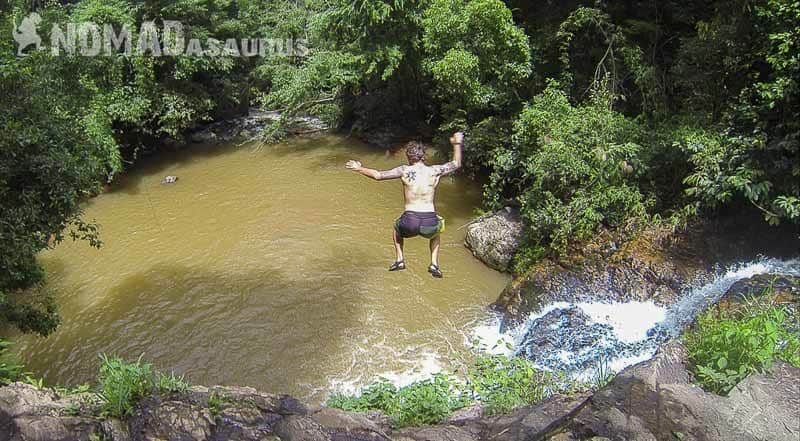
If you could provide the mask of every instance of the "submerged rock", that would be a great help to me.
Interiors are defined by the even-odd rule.
[[[519,353],[540,366],[556,370],[574,371],[588,368],[594,361],[602,356],[601,352],[606,352],[611,350],[617,342],[612,329],[609,325],[591,323],[591,318],[578,307],[573,306],[566,308],[558,308],[535,320],[528,329],[517,349]]]
[[[257,109],[251,109],[247,115],[216,122],[204,126],[193,132],[189,137],[192,142],[197,143],[209,144],[227,142],[237,139],[242,139],[246,140],[256,138],[266,127],[282,118],[282,113],[275,111],[265,111]],[[295,116],[287,124],[287,132],[293,135],[314,133],[326,130],[330,128],[325,122],[318,118],[310,116]]]
[[[518,209],[510,207],[506,207],[490,215],[478,219],[466,227],[465,245],[472,251],[473,255],[489,266],[499,271],[509,271],[512,260],[519,247],[522,238],[523,224]]]
[[[518,354],[527,358],[539,366],[572,375],[608,370],[607,364],[614,359],[640,356],[647,351],[654,352],[658,344],[666,339],[665,335],[653,331],[640,341],[626,342],[619,339],[613,327],[606,323],[596,323],[578,306],[571,305],[563,308],[557,308],[530,322],[517,348]]]

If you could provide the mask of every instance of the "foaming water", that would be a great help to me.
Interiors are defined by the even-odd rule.
[[[357,388],[382,375],[404,383],[448,367],[452,349],[463,349],[463,335],[508,282],[508,277],[485,267],[463,247],[464,231],[457,228],[470,220],[481,199],[481,186],[458,177],[446,177],[440,184],[436,205],[450,227],[443,235],[440,257],[445,278],[435,280],[426,272],[429,256],[427,240],[413,238],[406,243],[408,271],[387,272],[393,257],[391,226],[402,210],[402,190],[399,181],[375,182],[345,169],[343,164],[354,157],[375,168],[392,168],[404,160],[339,137],[292,140],[286,144],[264,148],[196,147],[146,160],[105,193],[85,204],[86,219],[99,222],[104,246],[98,251],[84,243],[67,241],[39,257],[47,272],[47,287],[55,292],[64,321],[51,337],[17,336],[17,347],[28,368],[52,384],[74,384],[95,380],[99,353],[117,354],[130,360],[142,354],[158,368],[184,374],[192,383],[244,385],[275,393],[289,393],[315,402],[324,399],[332,384]],[[170,185],[159,184],[165,175],[177,175],[180,181]]]
[[[716,277],[714,281],[701,287],[690,290],[688,294],[683,296],[673,305],[669,309],[668,315],[660,325],[670,336],[677,336],[687,326],[692,323],[697,315],[718,301],[733,284],[739,280],[766,273],[771,273],[800,276],[800,259],[783,260],[772,258],[763,258],[755,261],[733,265]]]
[[[501,316],[493,315],[475,327],[469,341],[474,347],[489,353],[526,356],[541,368],[565,371],[576,379],[588,380],[600,369],[608,369],[616,372],[652,357],[660,344],[669,338],[678,336],[704,310],[719,300],[736,281],[764,273],[800,275],[800,259],[783,260],[770,258],[762,258],[754,261],[736,264],[719,273],[712,282],[697,287],[688,287],[676,303],[666,308],[648,302],[602,303],[583,302],[579,303],[556,302],[544,306],[541,311],[532,314],[520,325],[512,329],[504,329]]]

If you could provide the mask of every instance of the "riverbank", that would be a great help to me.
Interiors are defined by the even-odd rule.
[[[398,427],[399,421],[382,412],[354,413],[328,407],[308,405],[288,395],[265,394],[249,387],[190,387],[175,377],[153,377],[152,391],[133,400],[131,409],[107,406],[112,393],[106,371],[104,392],[99,395],[84,388],[74,390],[45,388],[17,382],[0,389],[0,441],[77,440],[255,440],[279,438],[285,440],[393,440],[438,441],[509,440],[673,439],[741,440],[762,439],[793,441],[800,432],[800,369],[779,361],[748,377],[723,396],[704,391],[696,385],[691,355],[680,339],[666,342],[651,359],[628,367],[593,392],[575,389],[558,391],[505,414],[491,415],[484,402],[468,405],[450,415],[442,414],[440,423],[422,427]],[[798,326],[797,308],[800,303],[800,277],[763,274],[737,281],[722,296],[721,308],[731,310],[765,291],[769,297],[757,297],[760,301],[785,305],[793,316],[787,324],[792,330]],[[128,372],[151,372],[137,362]],[[418,396],[422,404],[432,405],[434,397]],[[504,380],[502,392],[512,386]]]
[[[327,441],[332,440],[413,440],[417,441],[530,440],[567,440],[700,439],[725,441],[763,439],[793,441],[800,432],[799,369],[778,362],[767,373],[750,376],[725,398],[705,392],[692,384],[687,370],[685,349],[677,342],[664,346],[653,359],[628,368],[593,395],[553,396],[535,405],[520,408],[510,414],[491,417],[482,416],[477,407],[453,415],[441,424],[416,428],[394,429],[386,417],[376,412],[366,414],[347,412],[332,408],[307,406],[294,398],[261,393],[252,388],[230,387],[193,387],[187,392],[147,397],[139,403],[131,417],[123,419],[93,417],[80,414],[81,404],[94,398],[88,394],[63,395],[18,382],[0,390],[0,441],[104,440],[115,441],[142,440],[262,440],[266,439]]]

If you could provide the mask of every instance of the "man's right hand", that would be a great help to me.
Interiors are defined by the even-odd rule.
[[[454,145],[457,144],[463,144],[464,134],[464,133],[459,131],[459,132],[454,133],[450,138],[450,143]]]
[[[352,170],[357,171],[362,168],[362,165],[360,161],[354,160],[349,160],[345,165],[346,168]]]

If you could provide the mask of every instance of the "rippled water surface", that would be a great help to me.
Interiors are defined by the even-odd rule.
[[[99,353],[115,353],[132,360],[142,354],[160,369],[174,370],[195,383],[248,385],[267,391],[288,393],[321,401],[332,388],[342,389],[366,383],[381,373],[402,379],[447,366],[450,354],[464,347],[465,338],[506,283],[508,278],[481,265],[463,246],[463,226],[480,202],[480,187],[459,178],[443,178],[436,201],[438,210],[448,220],[440,257],[445,278],[437,281],[427,274],[428,255],[427,240],[407,240],[407,272],[390,273],[385,270],[394,258],[390,238],[392,221],[402,210],[401,182],[375,182],[343,169],[345,160],[356,157],[369,166],[389,169],[403,160],[339,137],[296,140],[276,147],[195,148],[145,161],[108,191],[87,203],[85,219],[98,221],[104,246],[98,251],[84,243],[68,241],[39,257],[47,271],[47,284],[56,292],[63,319],[60,329],[48,338],[21,336],[17,346],[28,368],[51,383],[76,384],[95,378]],[[179,175],[177,184],[160,185],[164,175]]]

